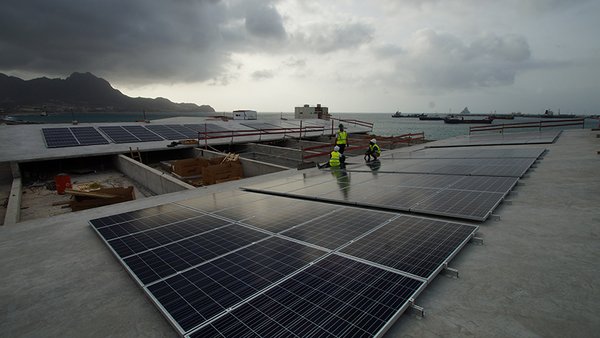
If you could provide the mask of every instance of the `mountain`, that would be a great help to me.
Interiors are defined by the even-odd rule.
[[[191,103],[175,103],[165,98],[133,98],[125,95],[111,86],[109,82],[90,73],[79,73],[75,72],[65,79],[50,79],[45,77],[29,80],[25,80],[0,73],[0,109],[6,112],[33,111],[38,110],[43,111],[47,110],[54,111],[108,111],[123,112],[127,111],[168,112],[216,112],[210,105],[198,105]]]

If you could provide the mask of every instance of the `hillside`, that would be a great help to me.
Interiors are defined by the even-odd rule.
[[[209,105],[198,105],[191,103],[175,103],[165,98],[133,98],[125,95],[111,86],[109,82],[90,73],[74,73],[65,79],[50,79],[45,77],[29,80],[25,80],[0,73],[0,109],[6,112],[33,111],[53,111],[57,112],[74,110],[79,111],[102,111],[113,112],[136,111],[159,112],[212,112],[216,111]]]

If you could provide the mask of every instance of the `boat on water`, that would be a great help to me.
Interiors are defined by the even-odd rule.
[[[399,111],[395,111],[397,112],[391,116],[394,118],[418,118],[424,115],[425,114],[403,114]]]
[[[421,114],[423,115],[419,116],[419,120],[443,120],[444,118],[442,116],[438,115],[431,115]]]
[[[492,123],[493,119],[494,118],[486,117],[481,119],[473,118],[465,118],[465,116],[457,115],[449,115],[443,119],[445,123],[454,124],[488,124]]]

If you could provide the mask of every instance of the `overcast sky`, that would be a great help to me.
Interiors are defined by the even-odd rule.
[[[42,76],[64,78],[73,72],[90,72],[108,81],[128,96],[165,97],[173,101],[209,104],[218,111],[252,109],[264,112],[291,112],[295,106],[322,104],[329,107],[331,112],[458,112],[467,105],[473,113],[514,112],[540,113],[547,109],[569,113],[600,113],[600,0],[319,0],[183,0],[161,1],[133,0],[4,0],[0,14],[0,72],[28,79]]]

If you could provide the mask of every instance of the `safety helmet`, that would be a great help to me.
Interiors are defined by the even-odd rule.
[[[343,129],[344,127],[344,125],[340,123],[339,126],[340,129]]]
[[[339,146],[335,146],[334,149],[334,151],[339,151],[340,150]]]
[[[376,139],[374,138],[370,140],[370,142],[375,144],[376,143]]]

